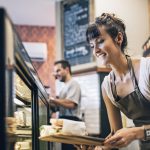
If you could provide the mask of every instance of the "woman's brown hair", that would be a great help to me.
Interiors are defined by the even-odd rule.
[[[106,31],[114,41],[117,36],[120,31],[121,32],[123,36],[123,40],[121,46],[121,50],[124,54],[124,49],[126,48],[127,44],[127,38],[125,30],[126,29],[125,25],[121,19],[117,18],[114,14],[105,13],[104,12],[101,16],[96,18],[94,23],[89,25],[89,27],[87,29],[86,34],[87,42],[89,42],[89,41],[98,37],[101,35],[99,28],[99,26],[104,26],[106,29]]]

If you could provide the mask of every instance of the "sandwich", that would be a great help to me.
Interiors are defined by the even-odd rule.
[[[62,135],[87,135],[85,123],[81,121],[74,121],[66,119],[50,119],[50,121],[51,125],[42,125],[40,128],[40,136],[45,136],[54,135],[58,134],[57,135],[61,134]]]

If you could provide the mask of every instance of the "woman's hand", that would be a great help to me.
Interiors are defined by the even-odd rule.
[[[106,138],[105,143],[104,141],[104,145],[112,148],[117,148],[126,147],[128,145],[134,140],[138,139],[139,136],[140,138],[140,134],[142,134],[143,133],[141,127],[135,127],[131,128],[123,128],[117,131],[112,137]],[[138,133],[139,135],[137,135]]]
[[[106,140],[110,138],[114,135],[114,131],[113,131],[104,139]]]

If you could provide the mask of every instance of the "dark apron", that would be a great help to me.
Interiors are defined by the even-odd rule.
[[[116,99],[116,104],[121,111],[129,118],[132,119],[135,125],[136,126],[140,126],[148,124],[150,124],[150,101],[149,101],[144,97],[140,91],[139,86],[138,88],[138,83],[134,72],[132,64],[130,57],[127,56],[128,65],[130,73],[134,87],[134,91],[128,95],[123,98],[118,98],[117,95],[116,87],[115,82],[115,76],[113,72],[111,74],[113,82],[112,83],[112,91],[114,95],[115,101]],[[150,141],[140,141],[140,150],[150,150]]]

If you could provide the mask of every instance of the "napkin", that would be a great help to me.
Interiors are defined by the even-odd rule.
[[[84,136],[82,135],[87,135],[85,123],[81,121],[75,121],[64,119],[63,121],[62,132],[63,134],[72,135],[79,135]]]

